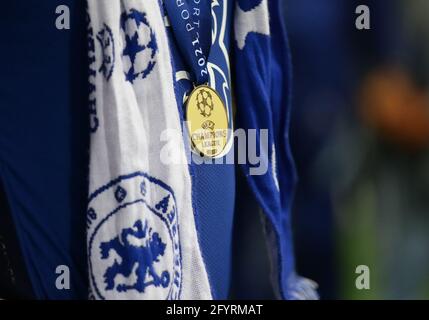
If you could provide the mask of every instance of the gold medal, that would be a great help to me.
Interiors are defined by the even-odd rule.
[[[222,100],[216,91],[207,85],[200,85],[192,91],[186,102],[186,116],[188,127],[190,137],[194,151],[203,156],[215,158],[221,156],[224,152],[229,140],[229,134],[228,130],[229,126],[228,112]]]

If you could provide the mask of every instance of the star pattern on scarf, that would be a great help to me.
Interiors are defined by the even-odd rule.
[[[126,74],[126,80],[132,82],[136,78],[138,74],[135,74],[135,72],[134,65],[137,54],[142,51],[146,49],[146,46],[143,46],[138,43],[138,34],[136,31],[132,37],[126,35],[125,39],[126,43],[123,53],[123,56],[129,56],[132,66]]]
[[[132,83],[141,74],[143,79],[151,72],[155,64],[155,61],[149,61],[147,66],[144,70],[140,72],[136,72],[135,67],[135,63],[137,55],[141,52],[147,49],[152,49],[151,59],[154,59],[156,53],[158,48],[157,47],[155,36],[146,18],[145,13],[133,9],[127,13],[123,13],[121,20],[121,27],[125,34],[125,46],[122,55],[129,57],[131,64],[130,68],[125,74],[126,80]],[[137,30],[131,35],[127,34],[127,28],[126,24],[128,20],[132,20],[136,23],[137,29],[142,25],[147,25],[150,30],[150,41],[145,45],[139,44],[139,34]]]

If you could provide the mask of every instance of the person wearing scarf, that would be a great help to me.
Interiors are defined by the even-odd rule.
[[[29,22],[10,32],[11,19],[0,19],[9,47],[1,53],[4,61],[10,61],[0,76],[8,85],[1,88],[0,173],[2,210],[0,219],[13,227],[2,224],[0,241],[7,243],[7,255],[16,246],[16,261],[8,261],[8,279],[28,297],[43,299],[86,299],[94,299],[227,299],[231,278],[232,234],[236,195],[242,191],[234,185],[238,169],[242,171],[262,213],[272,265],[272,279],[279,299],[308,299],[317,297],[312,282],[301,278],[295,274],[290,225],[290,209],[295,181],[295,172],[288,144],[290,84],[290,64],[286,38],[278,14],[281,1],[273,0],[234,1],[230,0],[185,1],[197,17],[192,22],[200,35],[201,52],[207,56],[207,86],[216,91],[224,105],[229,129],[256,130],[255,142],[262,169],[248,161],[236,166],[228,161],[236,152],[230,143],[216,160],[193,153],[186,126],[185,103],[195,86],[195,75],[186,58],[169,10],[165,6],[167,0],[87,0],[87,16],[83,7],[72,1],[31,4],[18,1],[8,3],[2,12],[11,17],[19,16]],[[57,5],[65,5],[71,9],[71,30],[57,30],[48,18],[30,28],[31,17],[53,14]],[[67,267],[70,273],[66,290],[59,289],[58,278]],[[35,79],[25,95],[20,94],[18,83],[30,78]],[[85,54],[89,62],[89,81],[84,80]],[[32,48],[32,60],[27,57],[28,46]]]
[[[170,7],[157,0],[138,1],[134,0],[114,1],[88,0],[91,71],[90,77],[91,149],[88,215],[88,260],[90,277],[91,297],[97,299],[210,299],[219,297],[219,287],[208,272],[207,262],[211,262],[210,252],[204,251],[206,218],[198,199],[211,190],[223,185],[222,176],[213,178],[210,185],[200,182],[209,166],[198,166],[184,161],[190,148],[182,121],[184,117],[184,102],[192,89],[192,74],[180,48],[182,39],[177,39],[171,14],[181,14],[181,19],[187,19],[187,11],[169,12]],[[240,166],[262,211],[272,266],[272,279],[279,298],[290,299],[317,299],[314,283],[295,274],[290,220],[290,209],[295,182],[295,172],[288,139],[291,75],[288,45],[279,13],[280,1],[272,0],[238,1],[211,1],[212,25],[210,55],[218,50],[217,55],[208,64],[210,86],[220,93],[228,113],[232,117],[232,88],[234,88],[237,113],[237,126],[245,130],[256,129],[256,143],[262,161],[269,169],[260,175],[256,167],[247,162]],[[218,237],[230,238],[233,210],[232,205],[217,213],[217,218],[226,221],[223,225],[213,226],[219,232]],[[222,172],[227,186],[234,175],[234,169]],[[207,33],[199,26],[200,43],[207,43]],[[176,158],[174,164],[162,160],[159,155]],[[166,155],[161,136],[165,138],[170,148]],[[260,135],[262,128],[268,131],[267,141]],[[165,132],[185,132],[180,138]],[[181,10],[181,1],[177,1],[177,10]],[[184,1],[192,7],[195,1]],[[196,20],[202,25],[206,18]],[[222,198],[212,200],[221,203]]]

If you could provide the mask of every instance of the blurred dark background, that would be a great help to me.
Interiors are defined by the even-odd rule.
[[[301,274],[319,282],[321,299],[429,299],[429,20],[429,0],[377,0],[373,1],[311,0],[286,0],[285,19],[289,35],[293,59],[294,77],[293,115],[291,133],[293,150],[300,178],[294,205],[294,229],[298,269]],[[358,30],[355,25],[356,7],[364,3],[370,10],[370,30]],[[357,265],[367,265],[370,270],[370,290],[357,290],[355,286]]]

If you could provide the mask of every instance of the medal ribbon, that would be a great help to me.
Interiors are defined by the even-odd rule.
[[[191,71],[193,79],[196,83],[196,85],[207,84],[209,79],[207,67],[208,58],[211,44],[211,0],[165,0],[164,3],[179,49],[184,59]]]

